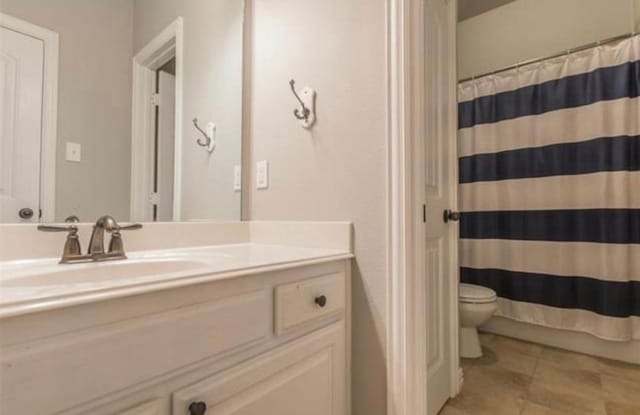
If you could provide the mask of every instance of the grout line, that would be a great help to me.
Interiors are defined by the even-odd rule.
[[[531,388],[535,380],[535,378],[537,373],[541,358],[545,349],[546,349],[546,346],[543,346],[540,353],[536,358],[534,369],[532,373],[531,380],[530,384],[527,387],[525,397],[525,401],[522,409],[519,415],[523,414],[526,407],[527,403],[529,403],[529,396]]]

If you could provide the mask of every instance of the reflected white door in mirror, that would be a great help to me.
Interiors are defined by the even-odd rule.
[[[54,178],[50,176],[55,174],[52,157],[40,156],[45,151],[55,147],[55,125],[49,125],[55,119],[56,105],[55,93],[57,81],[57,34],[47,30],[0,13],[0,223],[23,222],[38,222],[41,216],[50,221],[53,217],[54,194],[53,189]]]

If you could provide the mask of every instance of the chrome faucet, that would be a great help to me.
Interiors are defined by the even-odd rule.
[[[70,263],[126,259],[121,233],[122,230],[136,230],[142,228],[142,224],[135,224],[124,226],[120,226],[113,217],[106,215],[99,218],[94,226],[89,244],[87,255],[82,254],[78,234],[78,227],[75,225],[64,226],[46,225],[39,225],[37,230],[48,232],[68,232],[67,238],[60,263]],[[104,235],[105,231],[111,234],[111,239],[109,245],[108,251],[105,252],[104,243]]]

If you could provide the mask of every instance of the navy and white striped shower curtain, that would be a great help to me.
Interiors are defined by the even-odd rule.
[[[529,323],[590,333],[601,338],[621,341],[640,338],[640,37],[634,37],[626,40],[459,84],[459,137],[460,207],[463,213],[460,230],[461,281],[490,287],[498,293],[500,309],[498,315]]]

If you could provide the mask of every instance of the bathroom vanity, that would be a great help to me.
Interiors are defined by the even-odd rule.
[[[132,236],[128,260],[85,264],[57,264],[57,258],[25,258],[0,262],[0,413],[33,414],[119,414],[126,415],[210,414],[349,415],[350,262],[351,258],[350,224],[293,224],[239,223],[235,224],[155,224]],[[0,248],[7,248],[9,234],[14,241],[35,235],[31,227],[17,225],[0,237]],[[51,251],[51,242],[62,243],[64,237],[46,235],[48,247],[34,247],[35,253]],[[170,240],[175,247],[158,247],[158,240]],[[198,246],[185,247],[188,240],[198,241]],[[144,250],[145,242],[157,249]]]
[[[348,415],[350,411],[350,268],[353,249],[350,223],[243,222],[249,212],[254,161],[242,146],[244,141],[246,97],[244,59],[257,52],[245,50],[245,3],[241,0],[156,1],[152,0],[71,2],[30,0],[3,0],[0,12],[0,53],[7,76],[0,80],[0,107],[7,108],[0,130],[0,414],[183,415]],[[291,114],[288,120],[298,129],[314,126],[314,90],[287,78],[282,84],[281,111]],[[259,191],[269,191],[268,159],[256,164]]]

